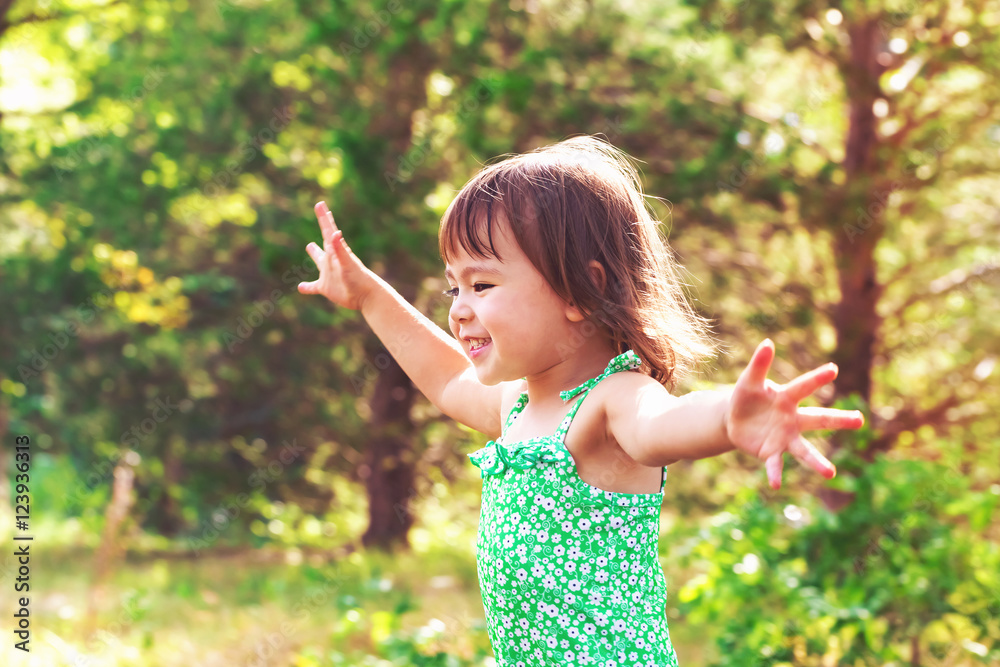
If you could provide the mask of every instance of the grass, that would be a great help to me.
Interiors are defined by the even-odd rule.
[[[37,552],[33,562],[32,652],[16,663],[30,666],[87,665],[118,667],[242,666],[253,667],[351,665],[435,665],[459,667],[493,665],[474,561],[469,554],[441,551],[396,553],[355,552],[336,562],[297,551],[254,550],[197,559],[156,558],[125,561],[111,574],[96,604],[95,632],[88,638],[84,633],[91,588],[92,552],[66,548]],[[691,643],[684,636],[683,623],[674,622],[671,631],[684,664],[700,664],[699,638]]]

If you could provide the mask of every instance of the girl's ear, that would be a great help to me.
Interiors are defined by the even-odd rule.
[[[591,260],[587,268],[592,280],[599,292],[604,293],[607,282],[606,272],[602,264],[596,260]],[[566,317],[572,322],[579,322],[584,320],[585,318],[581,311],[573,303],[567,304]]]

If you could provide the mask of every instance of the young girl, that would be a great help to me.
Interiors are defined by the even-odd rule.
[[[798,403],[835,377],[838,369],[829,363],[780,386],[766,378],[775,351],[770,340],[761,342],[733,389],[672,396],[668,390],[714,348],[704,323],[685,301],[675,264],[644,201],[637,172],[622,152],[592,137],[578,137],[485,167],[460,192],[443,217],[439,238],[452,303],[448,320],[454,339],[405,301],[350,251],[324,202],[316,206],[325,249],[311,242],[306,249],[321,271],[318,280],[298,285],[302,294],[322,294],[337,305],[359,310],[414,383],[440,411],[492,438],[485,447],[469,455],[484,479],[476,562],[491,642],[500,667],[548,665],[677,665],[665,618],[666,584],[658,558],[659,519],[667,466],[677,460],[706,458],[738,448],[764,460],[771,486],[779,488],[784,451],[830,479],[835,467],[799,434],[804,430],[859,428],[864,420],[859,412],[798,407]]]

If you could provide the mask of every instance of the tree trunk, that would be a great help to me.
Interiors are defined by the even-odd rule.
[[[849,122],[844,161],[848,193],[840,227],[835,231],[834,244],[841,298],[833,316],[838,342],[833,358],[840,370],[834,384],[837,397],[857,394],[868,403],[871,395],[871,377],[876,337],[879,321],[876,308],[883,287],[877,283],[874,250],[884,231],[884,214],[890,189],[879,186],[875,175],[879,173],[877,125],[872,105],[880,95],[878,79],[883,69],[876,60],[883,40],[876,20],[869,21],[849,28],[851,40],[850,62],[843,67],[849,107]]]
[[[408,532],[412,524],[410,498],[414,495],[415,459],[412,446],[415,430],[409,415],[417,390],[406,374],[386,350],[370,354],[379,373],[371,402],[373,435],[366,450],[367,484],[370,523],[361,540],[364,546],[389,549],[397,545],[409,549]],[[368,129],[369,136],[387,141],[388,152],[383,163],[360,160],[359,164],[370,164],[369,178],[372,185],[385,183],[385,174],[395,173],[412,145],[413,115],[427,105],[426,83],[435,61],[425,45],[417,39],[395,54],[389,66],[389,79],[397,83],[386,89],[384,98]],[[409,287],[421,277],[413,275],[414,262],[405,255],[387,258],[386,281],[399,283],[400,294],[412,304],[417,291]],[[399,215],[398,205],[391,201],[382,204],[385,214]],[[378,200],[385,201],[384,192],[380,192]],[[426,19],[433,14],[428,6]],[[409,187],[418,187],[408,178]]]
[[[367,474],[366,484],[369,503],[369,527],[361,538],[364,546],[388,550],[397,545],[409,550],[408,532],[412,524],[412,515],[409,503],[414,485],[414,458],[411,444],[414,427],[409,415],[415,396],[415,389],[409,378],[387,351],[375,355],[375,366],[380,369],[371,403],[373,436],[367,445],[365,463]]]
[[[846,194],[834,232],[833,246],[841,295],[833,315],[833,322],[837,335],[837,346],[832,356],[839,369],[834,385],[835,398],[857,395],[868,405],[871,397],[871,383],[876,337],[880,324],[877,307],[883,288],[878,282],[875,249],[884,232],[884,220],[888,197],[891,191],[877,175],[882,173],[878,151],[877,121],[872,104],[882,95],[877,81],[884,68],[877,62],[883,39],[876,19],[848,27],[850,38],[850,59],[841,66],[849,108],[849,123],[845,150]],[[853,500],[853,495],[822,486],[817,494],[829,510],[838,511]],[[840,448],[852,436],[836,433],[830,440],[834,448]]]

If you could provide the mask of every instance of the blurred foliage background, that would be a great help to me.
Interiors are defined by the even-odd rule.
[[[829,484],[790,464],[781,491],[768,490],[761,464],[736,454],[672,466],[661,519],[661,559],[668,578],[670,630],[683,665],[1000,665],[1000,384],[997,379],[1000,260],[1000,2],[971,0],[802,2],[582,0],[270,0],[5,1],[0,12],[0,527],[13,532],[13,437],[32,439],[32,654],[15,653],[7,634],[4,665],[492,665],[473,558],[481,481],[465,456],[486,440],[443,416],[416,391],[358,314],[297,293],[296,284],[317,274],[303,247],[319,238],[311,205],[325,198],[356,253],[426,314],[447,329],[436,225],[455,192],[488,160],[581,134],[599,134],[640,160],[646,193],[687,273],[693,302],[714,324],[726,352],[678,393],[734,382],[759,340],[772,336],[778,348],[771,378],[780,383],[832,359],[841,373],[813,402],[865,411],[866,428],[822,441],[840,473]],[[14,559],[4,548],[0,616],[12,618]]]

